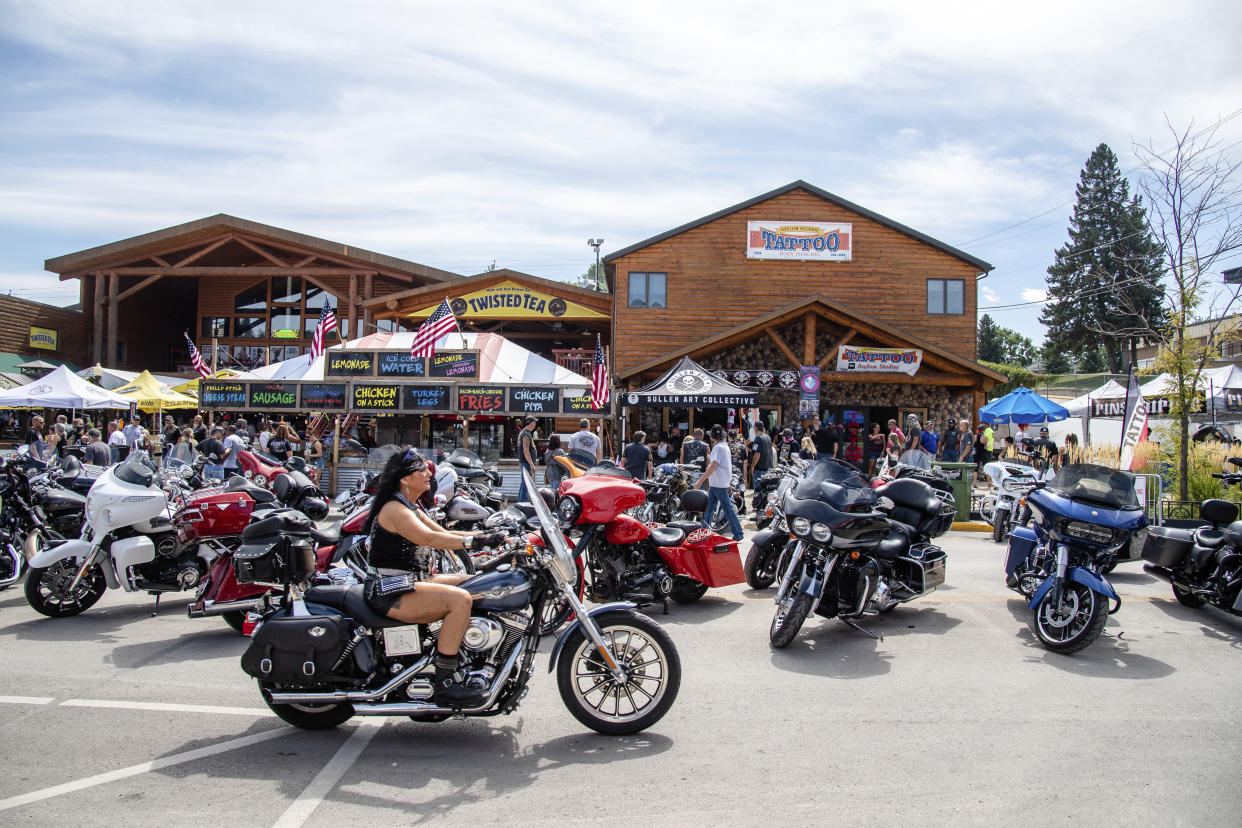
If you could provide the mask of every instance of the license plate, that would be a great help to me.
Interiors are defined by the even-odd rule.
[[[405,625],[407,626],[389,627],[384,629],[385,653],[389,656],[395,656],[417,654],[421,653],[421,643],[417,625]]]

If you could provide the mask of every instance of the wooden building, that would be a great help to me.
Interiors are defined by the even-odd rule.
[[[216,340],[220,367],[252,367],[289,358],[307,351],[325,301],[334,308],[343,338],[356,337],[376,329],[377,324],[362,302],[375,296],[460,278],[457,274],[287,230],[221,214],[48,260],[44,267],[64,280],[79,279],[91,362],[129,370],[175,371],[188,369],[188,353],[182,331],[188,331],[210,362],[212,341]]]
[[[949,416],[970,417],[984,401],[986,391],[1006,378],[976,363],[976,284],[992,268],[987,262],[805,182],[795,182],[605,256],[605,272],[616,298],[613,370],[624,390],[642,387],[685,355],[739,384],[760,388],[760,408],[782,425],[816,410],[848,425],[885,421],[911,412],[932,418],[941,430]],[[703,424],[717,415],[706,412],[646,412],[629,426],[662,429],[671,422]],[[804,406],[799,389],[806,373],[813,374],[819,401]]]
[[[40,360],[52,363],[65,362],[83,368],[87,363],[88,340],[84,323],[85,317],[81,311],[73,308],[61,308],[6,295],[0,295],[0,361],[4,361],[0,370],[9,371],[18,363]]]

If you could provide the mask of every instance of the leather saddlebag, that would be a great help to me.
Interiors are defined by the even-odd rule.
[[[310,685],[333,681],[330,670],[339,659],[351,636],[350,623],[332,610],[313,608],[310,616],[292,616],[282,612],[267,619],[255,630],[241,661],[243,671],[254,678],[283,685]]]

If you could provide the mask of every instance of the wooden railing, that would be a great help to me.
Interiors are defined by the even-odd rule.
[[[592,377],[594,358],[594,349],[552,349],[554,360],[557,365],[588,379]],[[608,349],[604,349],[606,364],[608,364]]]

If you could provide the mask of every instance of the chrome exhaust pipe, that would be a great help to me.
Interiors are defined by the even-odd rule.
[[[201,601],[187,606],[187,616],[193,619],[214,616],[220,616],[230,612],[240,611],[245,612],[258,608],[262,602],[262,598],[226,602],[213,602]]]
[[[414,701],[384,704],[366,704],[384,697],[406,682],[416,672],[430,663],[431,658],[425,658],[405,670],[381,688],[371,693],[339,691],[321,693],[311,692],[264,692],[272,704],[314,704],[353,703],[356,715],[382,716],[387,715],[408,715],[424,713],[442,713],[449,714],[482,712],[492,704],[510,675],[518,659],[525,650],[525,642],[520,640],[493,681],[489,693],[480,705],[459,710]]]
[[[12,575],[6,578],[0,580],[0,587],[6,587],[15,583],[21,578],[24,573],[24,568],[25,560],[12,544],[8,543],[5,547],[4,554],[11,559]]]

